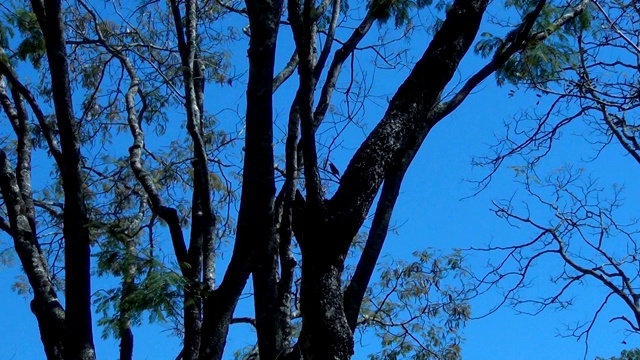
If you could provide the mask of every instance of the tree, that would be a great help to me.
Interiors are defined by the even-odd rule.
[[[524,161],[509,163],[524,190],[509,199],[495,201],[494,213],[513,224],[533,231],[532,237],[517,244],[495,244],[486,249],[501,253],[501,257],[483,281],[491,286],[501,283],[506,284],[505,301],[513,304],[522,312],[536,314],[547,308],[567,308],[587,292],[590,298],[600,299],[587,321],[569,327],[564,334],[583,340],[587,347],[591,331],[601,318],[620,323],[627,336],[636,336],[640,331],[640,295],[638,291],[638,226],[634,208],[625,197],[625,192],[636,184],[624,184],[624,174],[621,170],[607,180],[598,179],[606,175],[597,165],[598,161],[619,164],[631,169],[640,162],[637,134],[638,83],[639,77],[637,60],[640,53],[635,25],[640,19],[640,9],[634,1],[593,2],[592,27],[572,29],[563,48],[562,72],[553,71],[532,61],[530,68],[512,67],[505,75],[504,80],[518,82],[537,92],[545,110],[527,112],[509,125],[509,134],[495,148],[497,154],[479,161],[490,167],[492,173],[513,155]],[[549,161],[547,157],[571,131],[585,141],[584,152],[562,165]],[[552,282],[535,296],[526,290],[538,272],[534,267],[538,264],[545,264],[544,275]],[[621,356],[631,356],[631,351]]]
[[[623,350],[620,355],[619,357],[612,357],[608,359],[610,360],[634,360],[639,358],[640,356],[640,350],[636,349],[631,349],[633,350]],[[599,357],[595,359],[598,360],[605,360],[605,358]]]
[[[13,131],[0,152],[0,186],[4,206],[0,228],[11,236],[33,292],[32,310],[37,318],[48,359],[95,359],[92,330],[90,247],[99,246],[98,270],[121,278],[121,285],[96,299],[101,310],[115,303],[115,313],[101,322],[121,340],[121,358],[132,358],[133,328],[144,310],[174,319],[184,342],[181,359],[221,359],[234,312],[247,280],[252,278],[258,351],[261,358],[349,359],[354,351],[353,333],[362,321],[387,327],[385,311],[364,312],[366,290],[375,270],[404,174],[432,127],[456,109],[482,81],[506,65],[522,63],[524,54],[543,45],[550,37],[584,12],[589,2],[506,2],[506,7],[522,15],[508,34],[483,45],[483,51],[494,56],[460,87],[450,83],[462,59],[474,43],[489,2],[484,0],[443,2],[373,1],[361,4],[332,1],[248,1],[244,4],[193,0],[138,3],[134,9],[119,3],[103,5],[85,1],[34,0],[2,6],[11,22],[2,28],[2,105]],[[357,55],[359,47],[384,50],[385,40],[366,46],[361,44],[376,22],[384,27],[391,18],[404,37],[410,32],[412,13],[431,5],[445,17],[433,23],[433,38],[410,73],[389,101],[386,112],[353,155],[337,184],[329,187],[318,151],[318,133],[336,100],[344,63]],[[231,85],[235,79],[228,71],[222,45],[236,36],[232,31],[226,38],[213,24],[235,16],[249,20],[243,32],[249,35],[245,119],[242,134],[242,160],[237,214],[226,217],[220,206],[234,204],[234,181],[225,180],[225,145],[237,140],[216,130],[214,118],[205,111],[207,84],[214,80]],[[297,69],[298,81],[289,111],[282,173],[274,155],[274,93]],[[422,276],[424,288],[437,283],[442,275],[440,261],[421,254],[399,277],[409,286]],[[33,192],[31,157],[39,148],[45,149],[58,179]],[[347,285],[343,286],[346,260],[378,194],[378,201],[369,232]],[[444,292],[449,331],[455,331],[468,317],[468,308],[453,299],[455,292]],[[160,224],[167,226],[177,274],[159,259],[154,243]],[[281,30],[290,30],[294,44],[291,59],[281,72],[275,72],[275,54]],[[187,133],[187,146],[178,139],[161,144],[171,151],[153,145],[181,111]],[[232,240],[229,264],[217,285],[214,272],[221,241]],[[43,80],[40,85],[27,84],[18,70],[28,59]],[[105,141],[125,141],[119,130],[128,130],[128,156],[101,148]],[[59,298],[56,251],[64,252],[64,308]],[[344,94],[350,118],[355,72],[352,67]],[[453,256],[446,263],[451,272],[461,268]],[[422,357],[434,356],[435,351],[423,345]],[[298,315],[302,324],[298,335],[293,326]],[[282,176],[282,186],[276,192],[276,175]],[[430,260],[433,273],[420,270]],[[455,347],[444,358],[457,358]],[[54,246],[43,247],[43,241],[51,239]],[[58,231],[44,233],[47,226]],[[409,344],[401,339],[389,343]]]

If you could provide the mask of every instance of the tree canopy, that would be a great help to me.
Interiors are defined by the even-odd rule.
[[[370,358],[460,359],[461,328],[471,315],[468,300],[479,292],[461,253],[415,252],[413,258],[385,263],[379,259],[405,173],[433,127],[456,110],[487,79],[495,76],[499,84],[537,90],[540,96],[555,93],[548,83],[564,89],[559,98],[590,102],[582,108],[599,112],[606,119],[603,135],[618,139],[633,156],[633,122],[609,109],[624,110],[616,101],[635,102],[637,82],[622,80],[602,94],[589,72],[593,67],[626,67],[626,62],[592,62],[599,52],[590,43],[634,49],[618,22],[632,5],[620,3],[608,9],[590,1],[442,1],[372,0],[207,1],[185,0],[119,2],[19,0],[0,5],[0,97],[4,114],[0,131],[0,229],[12,242],[27,279],[15,287],[30,295],[47,359],[95,359],[93,316],[98,315],[101,335],[120,338],[120,359],[133,359],[135,328],[148,320],[163,322],[184,344],[179,359],[222,359],[231,324],[250,323],[258,334],[256,346],[238,353],[238,357],[269,359],[348,359],[354,354],[356,330],[378,333],[383,350]],[[550,144],[559,125],[548,128],[544,119],[523,134],[521,143],[508,141],[496,157],[485,161],[492,174],[509,155],[524,154],[534,164],[540,148]],[[405,75],[398,87],[379,95],[374,74],[379,71]],[[236,316],[236,307],[250,281],[253,304],[252,317]],[[590,29],[607,20],[619,44]],[[479,54],[473,71],[458,77],[462,60]],[[407,40],[427,33],[429,42],[416,51]],[[98,275],[109,278],[112,288],[91,287]],[[331,161],[338,152],[349,158],[342,170]],[[385,110],[379,118],[371,119],[366,110],[374,105]],[[498,214],[517,219],[517,215],[496,203]],[[635,94],[621,100],[619,93]]]

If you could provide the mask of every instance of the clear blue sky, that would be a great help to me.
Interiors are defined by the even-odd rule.
[[[485,191],[472,198],[461,200],[474,192],[473,184],[464,181],[481,179],[487,169],[474,169],[470,164],[471,156],[488,153],[488,146],[494,142],[494,136],[505,132],[502,124],[521,109],[534,106],[538,98],[520,91],[513,97],[507,96],[512,87],[496,88],[493,77],[483,83],[463,105],[431,132],[405,179],[394,216],[394,223],[400,225],[398,234],[389,234],[383,253],[396,257],[407,257],[414,250],[429,247],[446,251],[506,240],[523,241],[535,234],[525,228],[513,228],[490,212],[492,199],[504,199],[523,189],[514,182],[514,173],[505,167]],[[556,336],[566,325],[588,319],[604,293],[602,287],[582,287],[576,294],[576,306],[564,311],[547,311],[535,317],[519,315],[507,307],[486,318],[470,321],[464,330],[463,358],[467,360],[494,359],[583,359],[584,343]],[[10,287],[20,271],[20,266],[0,268],[0,287],[4,292],[0,299],[0,314],[5,324],[0,334],[0,359],[30,360],[44,358],[35,319],[29,310],[29,300],[11,292]],[[561,141],[543,164],[543,168],[553,169],[567,162],[579,163],[602,180],[603,186],[614,182],[626,184],[628,199],[636,199],[640,189],[634,182],[632,165],[617,148],[604,153],[597,161],[584,162],[585,154],[594,155],[593,147],[582,139],[585,129],[578,126],[566,130]],[[594,328],[590,339],[588,357],[617,355],[623,349],[638,346],[637,337],[626,338],[621,323],[608,323],[609,317],[603,316]],[[179,342],[157,326],[144,326],[135,330],[135,359],[173,359],[179,351]],[[331,159],[340,170],[344,169],[352,153],[383,113],[383,107],[369,103],[363,121],[365,130],[352,128],[340,137],[341,147],[331,152]],[[369,80],[375,79],[372,94],[381,96],[376,102],[384,105],[384,95],[392,94],[407,73],[407,69],[387,70],[370,69],[370,54],[366,54],[357,64],[365,69]],[[207,110],[216,114],[225,108],[243,109],[244,78],[232,87],[208,86]],[[277,126],[283,130],[295,82],[295,77],[276,94]],[[233,325],[226,359],[232,359],[233,344],[247,344],[255,335],[247,325]],[[97,353],[100,359],[117,359],[117,341],[100,339],[100,329],[95,328]],[[414,58],[424,50],[430,38],[418,29],[413,35],[410,43],[402,41],[398,46],[410,48]],[[499,302],[499,295],[492,293],[474,300],[471,305],[475,316]],[[239,74],[246,68],[246,42],[242,41],[233,47],[233,62]],[[485,62],[470,54],[459,71],[460,79],[464,79]],[[285,27],[282,31],[283,46],[278,51],[279,67],[289,59],[291,46]],[[378,343],[373,337],[361,340],[365,348],[356,348],[354,359],[365,359],[369,349],[375,349]],[[235,128],[237,118],[228,111],[218,115],[222,127]],[[487,261],[486,254],[469,255],[469,264],[479,271]],[[544,292],[547,279],[540,275],[532,292]],[[237,311],[241,314],[250,314],[250,301],[243,301]],[[108,280],[98,279],[93,284],[94,290],[112,285]],[[171,139],[185,137],[184,129],[167,134]],[[1,245],[10,243],[6,234],[0,234]],[[377,29],[373,28],[367,39],[374,42]],[[129,142],[127,138],[120,149],[124,155]],[[552,267],[554,263],[541,263],[538,268]],[[492,9],[494,14],[500,9],[495,2]],[[330,128],[324,137],[334,136]],[[620,305],[614,303],[611,315]],[[425,10],[422,21],[429,21]],[[620,344],[625,338],[629,345]],[[283,135],[276,129],[276,136]]]

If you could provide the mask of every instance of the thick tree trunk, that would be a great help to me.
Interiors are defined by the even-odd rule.
[[[274,209],[275,192],[273,142],[273,108],[272,97],[276,44],[282,9],[283,0],[262,1],[246,1],[251,31],[248,54],[249,64],[249,80],[247,94],[246,136],[241,203],[239,212],[237,240],[245,244],[251,236],[252,250],[252,272],[259,352],[261,360],[274,360],[281,350],[282,341],[280,328],[276,270],[277,271],[278,248],[275,228]]]
[[[354,352],[354,340],[345,315],[341,277],[344,268],[345,252],[327,245],[327,241],[333,235],[327,231],[319,231],[320,227],[315,227],[305,231],[303,251],[301,297],[301,308],[303,323],[299,344],[304,360],[345,360],[350,359]],[[317,222],[333,230],[339,230],[324,222]]]
[[[199,358],[199,353],[201,345],[201,315],[200,304],[201,298],[194,290],[193,286],[194,284],[193,280],[188,280],[190,284],[184,292],[184,330],[185,328],[183,353],[182,360],[195,360]]]
[[[440,119],[430,116],[441,99],[441,93],[451,79],[461,61],[473,42],[488,2],[484,0],[473,1],[459,0],[454,2],[442,26],[413,70],[394,96],[384,117],[357,151],[341,179],[341,184],[333,198],[328,201],[317,201],[317,194],[309,194],[313,189],[306,188],[310,197],[295,217],[302,222],[302,234],[295,232],[303,252],[301,296],[303,327],[299,343],[304,359],[349,359],[353,353],[353,336],[345,315],[343,294],[340,280],[344,264],[344,259],[354,237],[361,227],[382,182],[401,161],[403,154],[418,148],[431,127]],[[355,307],[359,307],[361,294],[355,294],[355,303],[350,303],[350,317],[353,324],[357,315]],[[363,279],[359,291],[366,287],[370,275],[363,273]],[[391,200],[396,192],[398,183],[388,189]],[[379,249],[371,249],[374,257]],[[306,139],[313,139],[312,134],[307,134]],[[307,178],[307,186],[313,179]],[[313,153],[311,148],[305,155]]]
[[[230,264],[219,287],[204,300],[202,339],[199,359],[204,360],[218,360],[222,357],[233,312],[250,273],[254,273],[256,320],[261,359],[267,360],[276,358],[280,345],[276,272],[277,246],[275,234],[274,209],[275,188],[274,177],[272,96],[276,40],[282,6],[282,1],[246,1],[251,30],[251,36],[248,53],[249,63],[249,81],[247,93],[246,138],[242,189],[236,239]]]
[[[238,273],[227,271],[226,275],[231,273],[234,276],[242,276],[238,278],[223,280],[222,285],[204,300],[203,324],[201,336],[201,346],[199,354],[199,360],[218,360],[222,359],[226,343],[227,336],[233,313],[240,293],[244,287],[249,274],[249,272],[241,268]],[[235,264],[228,267],[237,269]],[[235,285],[235,288],[231,288],[229,284]]]
[[[366,290],[374,271],[388,232],[389,225],[405,174],[427,135],[437,121],[441,119],[433,115],[424,123],[428,126],[421,127],[421,131],[415,133],[408,139],[406,152],[399,154],[385,175],[385,179],[382,188],[366,243],[351,280],[345,291],[345,310],[351,331],[354,332],[356,328],[359,314]]]
[[[543,41],[552,34],[546,30],[530,34],[533,25],[547,1],[539,1],[536,7],[523,17],[524,21],[519,27],[521,32],[518,36],[519,40],[512,43],[494,57],[490,62],[469,78],[462,88],[447,102],[434,101],[429,109],[413,116],[420,121],[407,122],[408,126],[415,126],[415,130],[402,137],[405,142],[401,152],[396,153],[384,175],[384,184],[366,245],[353,277],[345,293],[345,306],[351,330],[355,330],[362,300],[386,235],[393,208],[397,199],[404,174],[431,129],[461,104],[476,86],[501,67],[516,53],[526,47],[529,41]],[[416,86],[416,79],[422,78],[421,72],[430,70],[440,74],[450,73],[452,64],[455,67],[470,44],[478,25],[487,3],[483,1],[465,2],[457,2],[448,14],[447,19],[407,81],[402,86],[394,98],[390,109],[402,104],[396,103],[395,99],[410,99],[407,92],[399,96],[403,90],[418,93],[425,87]],[[554,22],[554,28],[558,29],[584,11],[590,1],[585,0]],[[440,63],[443,52],[452,58],[448,62]],[[428,90],[417,99],[424,101],[430,98],[423,95],[429,94]],[[460,23],[466,24],[468,28],[461,32]],[[394,131],[391,127],[387,130],[380,127],[377,131]],[[373,137],[370,145],[376,146],[376,141]],[[403,122],[396,119],[396,125]],[[440,68],[444,71],[433,71]]]
[[[49,299],[44,299],[37,295],[31,302],[31,310],[36,316],[45,353],[48,360],[61,360],[65,359],[64,354],[64,326],[65,314],[58,299],[48,296]]]
[[[64,224],[63,233],[65,241],[65,274],[66,336],[65,351],[67,360],[86,360],[95,359],[93,340],[91,304],[90,250],[91,242],[89,230],[89,224],[84,196],[84,179],[81,168],[80,140],[79,135],[80,130],[74,115],[72,101],[61,5],[60,1],[50,1],[32,0],[31,3],[45,38],[45,44],[51,77],[52,95],[59,132],[62,152],[62,164],[58,164],[61,174],[64,193]]]
[[[127,319],[127,320],[121,322],[120,339],[120,356],[119,360],[133,360],[134,337],[131,326],[131,322]]]

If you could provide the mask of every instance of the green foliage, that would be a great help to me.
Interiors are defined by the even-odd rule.
[[[410,19],[410,12],[415,8],[420,9],[432,4],[432,0],[419,0],[415,1],[409,0],[371,0],[368,4],[367,8],[371,10],[374,17],[381,24],[385,24],[393,17],[396,28],[398,28],[406,24]]]
[[[257,360],[261,359],[259,357],[257,345],[249,345],[245,347],[237,350],[233,353],[233,358],[237,360]]]
[[[583,31],[593,30],[593,23],[594,19],[592,11],[584,11],[573,21],[568,23],[564,26],[564,30],[571,34],[576,35]]]
[[[97,312],[103,316],[97,322],[102,328],[102,339],[110,337],[119,338],[123,318],[130,319],[132,326],[138,326],[142,324],[142,315],[147,314],[147,320],[151,323],[157,322],[166,323],[172,318],[179,318],[179,314],[181,295],[184,282],[181,276],[174,272],[170,271],[155,261],[149,260],[146,266],[141,266],[142,271],[137,275],[139,279],[134,283],[132,288],[128,289],[124,286],[100,291],[94,295],[94,303]],[[108,266],[112,269],[121,269],[126,259],[122,259],[116,252],[110,252],[106,257],[100,256],[102,267]]]
[[[193,185],[192,147],[190,138],[184,137],[183,98],[182,69],[175,45],[175,36],[172,22],[161,22],[159,18],[171,19],[171,14],[165,3],[143,4],[132,13],[121,12],[123,17],[102,18],[98,11],[95,18],[78,7],[68,7],[65,16],[67,40],[74,43],[68,58],[74,97],[80,98],[78,109],[82,146],[87,168],[87,207],[90,211],[92,236],[99,250],[94,252],[97,275],[108,279],[109,285],[97,291],[93,297],[103,338],[118,337],[127,326],[135,327],[147,322],[160,322],[178,334],[182,334],[183,291],[186,285],[175,261],[166,261],[162,240],[156,234],[164,223],[152,214],[145,193],[130,169],[127,147],[131,141],[123,95],[129,90],[131,80],[115,53],[126,57],[140,81],[139,91],[136,95],[137,114],[150,144],[162,144],[161,149],[145,149],[142,158],[161,195],[170,206],[177,208],[182,226],[189,226]],[[205,68],[204,75],[206,83],[226,84],[230,67],[230,53],[219,43],[232,40],[234,36],[209,28],[211,21],[221,14],[213,7],[200,13],[203,19],[198,40],[201,49],[198,55]],[[204,110],[202,125],[210,159],[217,159],[234,139],[218,128],[216,117]],[[212,170],[209,177],[225,211],[234,197],[229,185]],[[220,225],[217,238],[220,242],[234,226],[234,222],[223,214],[215,213]],[[40,126],[34,125],[32,131],[39,147],[47,149]],[[55,198],[61,193],[58,187],[42,195]],[[42,91],[44,97],[51,96],[50,92]],[[55,131],[55,121],[51,118],[51,125]],[[96,45],[97,37],[104,41]],[[218,168],[217,163],[212,162],[212,168]],[[137,24],[134,32],[131,24]]]
[[[0,271],[4,267],[9,267],[14,265],[15,259],[15,254],[13,245],[7,243],[0,237]],[[3,209],[0,208],[0,218],[6,219],[6,213],[5,215]]]
[[[0,51],[0,61],[6,63],[10,62],[4,50],[8,48],[10,39],[15,35],[12,28],[7,26],[2,22],[0,22]]]
[[[12,291],[16,292],[19,295],[26,297],[31,293],[31,290],[27,279],[25,275],[18,275],[17,277],[16,275],[16,279],[14,282],[11,286]]]
[[[570,47],[562,43],[549,44],[545,43],[538,43],[528,48],[509,59],[503,67],[496,72],[496,77],[498,85],[503,85],[506,83],[517,84],[526,81],[550,81],[558,76],[559,72],[564,68],[573,64],[575,60],[574,54]]]
[[[141,83],[134,105],[150,147],[161,145],[159,149],[145,148],[141,159],[167,205],[178,210],[182,227],[190,226],[193,185],[193,151],[190,139],[184,137],[184,101],[182,71],[169,11],[164,2],[144,2],[131,14],[121,13],[106,20],[73,6],[65,9],[66,34],[71,51],[68,58],[82,148],[87,207],[90,213],[92,238],[95,242],[95,273],[110,280],[109,287],[97,291],[93,297],[104,337],[119,337],[124,326],[139,326],[145,321],[169,323],[178,333],[182,307],[182,293],[187,284],[177,272],[178,264],[163,261],[162,250],[153,232],[162,223],[150,212],[148,199],[129,168],[127,149],[132,138],[118,138],[119,133],[130,131],[125,121],[124,95],[129,89],[131,80],[118,57],[127,57]],[[371,287],[362,311],[361,328],[376,332],[384,348],[381,353],[372,355],[370,359],[437,359],[456,360],[460,358],[461,330],[471,314],[463,257],[458,253],[443,255],[423,251],[414,253],[413,261],[389,263],[380,273],[378,282]],[[45,53],[43,37],[33,13],[23,8],[5,15],[7,22],[0,22],[0,45],[8,54],[0,53],[0,62],[11,59],[28,60],[43,79],[48,77],[41,65]],[[210,27],[224,12],[218,5],[202,6],[198,41],[198,56],[205,66],[204,76],[207,83],[227,84],[229,79],[231,53],[219,45],[234,40],[235,34]],[[235,205],[234,183],[226,179],[222,169],[224,164],[226,146],[234,143],[233,135],[219,129],[216,117],[204,111],[202,127],[211,165],[210,180],[219,202],[217,206],[227,211]],[[550,77],[569,59],[562,59],[562,48],[533,44],[502,70],[500,83],[514,82],[529,76]],[[393,19],[396,27],[409,26],[414,11],[432,5],[432,0],[370,0],[367,5],[380,25]],[[50,206],[39,212],[38,227],[47,231],[43,243],[61,244],[61,207]],[[42,189],[35,189],[40,200],[47,204],[62,203],[61,180],[54,168]],[[502,43],[501,38],[485,33],[475,50],[488,58]],[[235,224],[223,210],[214,215],[219,219],[218,242],[235,230]],[[36,149],[47,149],[39,123],[30,127]],[[34,91],[39,99],[50,100],[52,93],[47,81],[43,80]],[[525,10],[535,5],[536,1],[507,1],[509,5]],[[50,258],[57,259],[61,245],[52,245],[44,250]],[[447,11],[450,1],[438,1],[433,6],[436,11]],[[48,113],[46,121],[57,137],[56,119]],[[25,279],[13,289],[25,295],[29,289]],[[536,28],[543,28],[554,13],[549,12]],[[364,239],[359,237],[352,250],[360,251]],[[347,1],[343,1],[341,12],[349,11]],[[298,332],[299,319],[294,319],[294,333]],[[443,21],[436,19],[432,28],[437,29]],[[17,47],[9,49],[15,34]],[[206,291],[198,287],[195,292],[205,295]],[[55,259],[51,266],[61,268]],[[244,353],[252,357],[255,349]]]
[[[94,294],[94,303],[97,313],[101,315],[97,322],[102,328],[102,338],[112,337],[119,338],[122,330],[129,326],[141,326],[145,321],[151,323],[160,322],[177,332],[181,331],[178,324],[182,306],[182,294],[185,284],[183,277],[174,270],[177,266],[164,264],[152,230],[157,223],[156,219],[151,213],[139,184],[136,183],[126,158],[116,158],[109,156],[101,156],[100,162],[107,165],[102,169],[95,169],[87,174],[93,179],[93,186],[86,191],[92,195],[91,217],[93,220],[91,224],[92,238],[96,239],[99,250],[95,252],[97,276],[120,279],[120,284],[114,287],[102,289]]]
[[[569,22],[561,29],[557,29],[553,22],[563,15],[566,10],[566,6],[556,6],[548,4],[543,9],[533,26],[531,34],[542,32],[550,33],[550,38],[542,42],[531,41],[524,50],[515,55],[500,69],[496,73],[496,78],[498,85],[532,82],[542,83],[556,79],[561,71],[567,68],[574,67],[577,61],[577,54],[575,48],[575,36],[581,32],[589,29],[592,25],[592,11],[583,11],[576,21]],[[474,52],[484,58],[491,58],[500,48],[506,39],[488,32],[483,32],[474,47]],[[511,7],[521,14],[521,19],[510,31],[517,31],[517,25],[524,21],[526,16],[536,5],[539,1],[508,0],[505,4],[508,8]]]
[[[412,262],[398,261],[385,266],[380,275],[380,280],[372,286],[368,294],[367,301],[363,307],[360,320],[362,328],[372,328],[381,340],[382,349],[380,353],[368,355],[371,360],[394,359],[439,359],[454,360],[462,358],[460,344],[462,340],[460,330],[471,315],[470,307],[467,301],[471,293],[461,253],[457,252],[447,255],[425,251],[414,252]]]
[[[483,32],[480,36],[480,40],[476,43],[474,48],[474,52],[484,58],[487,58],[493,55],[495,50],[501,45],[502,45],[503,41],[501,38],[495,36],[488,32]]]
[[[29,10],[22,8],[18,8],[11,13],[5,14],[6,21],[18,30],[22,39],[17,47],[13,51],[12,55],[23,61],[29,60],[36,69],[40,68],[46,50],[43,35],[38,24],[35,14]],[[0,43],[3,48],[8,48],[9,43],[8,38],[14,36],[14,32],[0,29]]]
[[[595,360],[640,360],[640,349],[636,348],[637,349],[623,350],[620,355],[621,356],[616,357],[616,356],[608,358],[598,357],[597,356]]]

